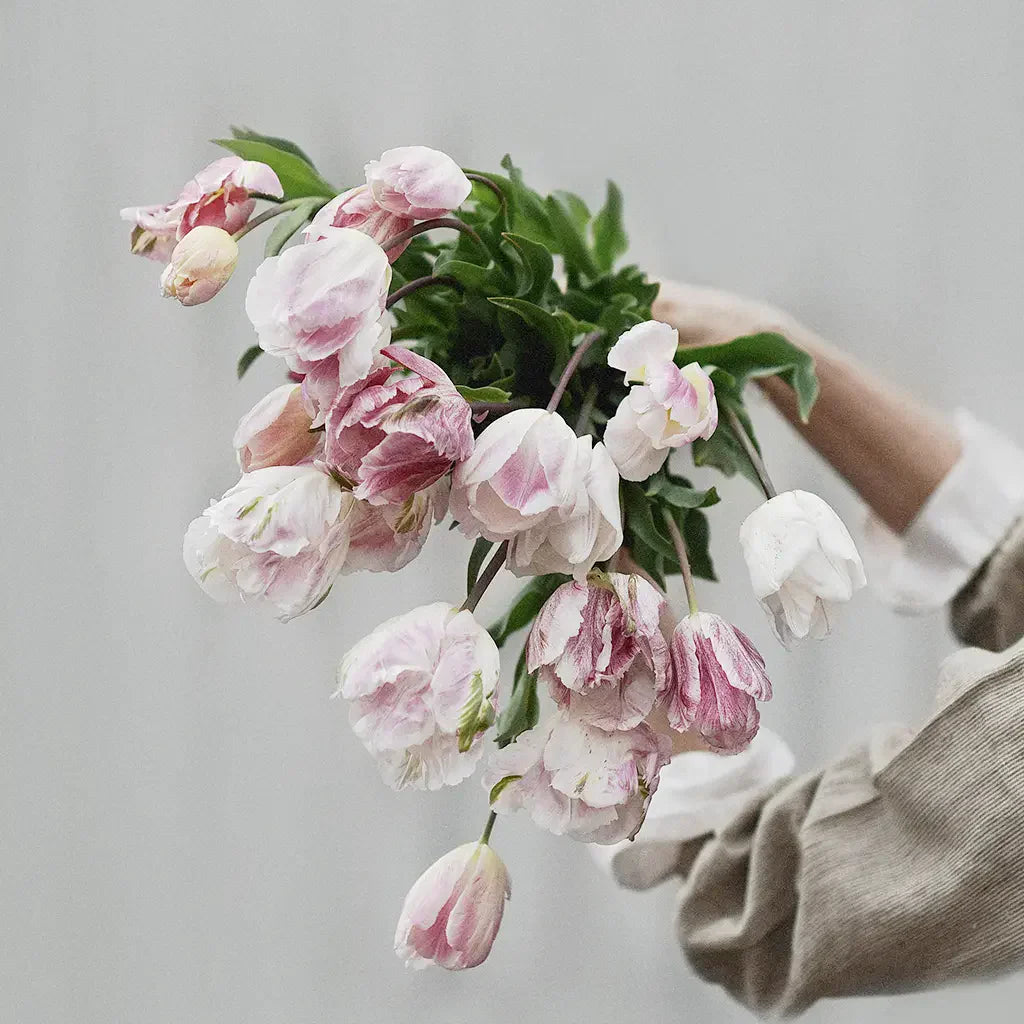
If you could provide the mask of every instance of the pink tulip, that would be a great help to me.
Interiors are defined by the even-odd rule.
[[[473,450],[472,415],[470,405],[457,391],[448,377],[438,365],[400,346],[391,346],[381,354],[412,373],[397,376],[389,363],[339,393],[326,417],[325,462],[353,484],[355,497],[375,504],[402,503],[445,476],[455,463],[466,459]]]
[[[751,641],[738,629],[713,613],[699,612],[680,620],[673,634],[670,645],[673,674],[671,687],[666,696],[666,710],[670,725],[681,732],[695,725],[706,742],[713,748],[723,752],[738,752],[746,748],[759,729],[759,714],[755,701],[768,701],[773,694],[763,659]]]
[[[514,742],[491,753],[482,782],[487,791],[502,783],[491,809],[500,814],[526,808],[536,824],[552,832],[586,842],[609,844],[636,836],[643,823],[652,794],[657,790],[661,768],[670,760],[671,742],[644,723],[632,729],[607,732],[580,721],[576,716],[562,712],[547,722],[520,735]]]
[[[509,540],[508,566],[517,576],[561,572],[583,579],[596,562],[609,558],[620,547],[622,538],[618,496],[618,477],[603,445],[593,446],[589,435],[579,439],[559,415],[535,408],[510,412],[487,427],[477,439],[473,454],[455,467],[451,503],[453,515],[467,536],[482,536],[494,542]]]
[[[317,241],[325,237],[324,229],[328,227],[351,228],[361,231],[382,245],[389,239],[412,227],[415,222],[412,218],[399,216],[379,206],[368,185],[362,185],[347,191],[336,197],[319,210],[304,232],[307,241]],[[407,242],[388,250],[388,257],[393,264],[408,246]]]
[[[488,844],[474,842],[462,845],[438,860],[420,876],[406,897],[396,931],[395,950],[398,956],[417,969],[433,964],[449,970],[459,970],[478,966],[488,956],[501,923],[505,901],[512,894],[506,866]]]
[[[238,259],[238,245],[229,234],[220,228],[201,226],[191,231],[174,247],[168,264],[161,277],[161,286],[164,297],[175,297],[183,306],[194,306],[208,301],[216,295],[232,276]]]
[[[444,153],[422,146],[394,148],[383,153],[379,160],[369,162],[366,166],[366,178],[374,199],[380,207],[397,216],[416,219],[429,219],[443,216],[461,205],[469,195],[472,187],[470,181],[454,161]]]
[[[121,219],[128,221],[134,225],[131,236],[131,252],[162,263],[166,263],[175,247],[177,239],[177,229],[180,217],[172,204],[166,204],[127,208],[120,210]]]
[[[275,389],[258,402],[239,422],[233,441],[240,467],[244,473],[271,466],[297,465],[312,460],[321,444],[321,435],[311,431],[311,419],[304,405],[301,386],[294,384],[285,384]]]
[[[280,255],[263,260],[249,286],[246,297],[246,310],[263,350],[284,358],[290,369],[306,374],[316,362],[336,355],[339,385],[351,384],[366,375],[387,336],[381,325],[392,272],[383,249],[365,234],[350,228],[325,228],[324,239],[285,249]]]
[[[574,581],[560,586],[542,607],[527,641],[527,668],[546,684],[554,700],[581,720],[605,730],[632,729],[646,719],[668,682],[669,652],[658,622],[666,602],[655,587],[638,575],[592,573],[585,583]]]
[[[338,670],[338,694],[352,702],[350,718],[355,733],[378,762],[384,781],[396,791],[408,787],[433,790],[458,783],[472,773],[484,750],[479,735],[493,715],[494,692],[499,676],[499,655],[493,640],[471,614],[441,602],[417,608],[383,623],[356,644],[344,657]]]

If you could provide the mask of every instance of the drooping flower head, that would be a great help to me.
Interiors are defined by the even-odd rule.
[[[472,184],[452,158],[442,152],[422,146],[410,146],[386,150],[378,160],[370,161],[365,167],[367,183],[377,204],[385,210],[400,217],[419,219],[429,219],[443,216],[461,205],[471,193]]]
[[[484,787],[494,794],[492,809],[501,815],[524,807],[537,825],[559,835],[567,835],[581,841],[608,845],[635,836],[642,825],[652,794],[657,790],[661,769],[670,759],[671,742],[643,723],[630,730],[605,731],[580,721],[575,715],[561,712],[542,724],[521,734],[514,742],[490,754],[483,780]]]
[[[830,633],[832,604],[849,601],[855,591],[866,584],[863,562],[843,522],[825,501],[810,492],[796,490],[778,494],[754,510],[740,527],[739,538],[755,595],[767,613],[775,634],[783,644],[809,637],[820,639]]]
[[[554,700],[584,722],[608,730],[633,728],[645,720],[668,683],[669,648],[658,624],[666,601],[653,585],[639,575],[592,573],[585,582],[574,581],[561,585],[541,608],[527,641],[527,668],[546,684]]]
[[[474,842],[462,845],[439,859],[420,876],[406,897],[396,930],[395,952],[408,964],[419,970],[433,964],[449,970],[459,970],[478,966],[488,956],[501,923],[505,902],[511,894],[508,872],[501,860],[488,844]]]
[[[389,347],[381,354],[410,373],[396,374],[390,361],[339,393],[326,415],[325,461],[353,484],[355,497],[377,504],[403,503],[447,474],[454,464],[467,458],[473,449],[472,416],[470,405],[458,392],[444,371],[431,361],[397,345]]]
[[[772,691],[762,657],[746,635],[717,615],[698,611],[682,619],[674,631],[670,645],[672,676],[670,688],[665,697],[665,707],[670,725],[679,732],[695,726],[710,747],[724,753],[734,753],[745,749],[758,731],[760,718],[756,702],[770,700]]]
[[[240,467],[244,473],[272,466],[295,465],[312,460],[321,447],[321,435],[311,431],[311,418],[303,402],[301,385],[285,384],[275,389],[258,402],[239,422],[233,440]]]
[[[423,606],[384,622],[347,652],[338,669],[339,695],[352,702],[350,718],[354,731],[377,760],[385,782],[394,789],[412,788],[432,790],[459,782],[472,773],[484,750],[478,734],[493,717],[494,694],[500,669],[496,644],[470,613],[441,602]]]
[[[608,353],[608,366],[624,371],[626,382],[634,385],[606,427],[604,440],[623,479],[638,481],[645,480],[663,465],[672,449],[691,443],[698,438],[708,439],[717,427],[718,411],[712,381],[696,362],[680,368],[673,362],[679,341],[677,331],[664,323],[648,321],[628,329]]]
[[[590,436],[578,438],[558,414],[536,409],[520,409],[501,417],[481,432],[471,456],[455,467],[451,503],[453,514],[467,536],[481,535],[494,542],[510,540],[507,565],[517,576],[561,572],[583,578],[596,562],[609,558],[622,543],[618,493],[618,477],[603,445],[593,446]]]
[[[216,295],[232,276],[238,259],[238,246],[230,234],[217,227],[200,226],[191,231],[177,243],[170,255],[168,264],[161,277],[161,287],[164,297],[175,297],[183,306],[194,306],[208,301]]]
[[[380,245],[413,226],[415,220],[390,212],[378,205],[368,185],[362,185],[340,194],[320,209],[304,232],[307,242],[318,241],[325,237],[325,229],[331,227],[355,229],[365,233]],[[387,254],[391,263],[395,262],[408,246],[407,241],[389,250]]]
[[[366,374],[385,337],[380,328],[391,278],[391,267],[381,247],[364,233],[350,228],[326,228],[324,239],[285,249],[281,254],[264,260],[250,283],[246,297],[246,312],[258,335],[260,346],[269,353],[284,358],[290,369],[304,373],[318,361],[337,355],[337,375],[341,385],[351,384]]]

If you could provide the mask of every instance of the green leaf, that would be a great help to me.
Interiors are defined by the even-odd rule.
[[[724,386],[721,377],[724,371],[716,370],[711,374],[715,384],[720,414],[718,426],[710,439],[696,439],[690,449],[695,466],[711,466],[729,477],[739,472],[760,490],[761,481],[741,441],[737,438],[725,413],[726,409],[731,408],[737,415],[754,446],[760,451],[750,419],[738,397],[739,392]]]
[[[658,497],[663,501],[679,509],[696,509],[710,506],[718,503],[720,498],[714,486],[704,490],[695,489],[686,484],[677,483],[660,473],[650,478],[645,493],[650,497]]]
[[[282,215],[275,219],[275,225],[265,244],[264,257],[270,257],[278,255],[294,234],[302,228],[320,206],[322,201],[318,198],[312,198],[298,205],[288,213]]]
[[[467,566],[467,579],[466,590],[467,596],[472,590],[475,585],[484,560],[494,543],[481,537],[476,540],[473,546]]]
[[[245,350],[239,359],[237,365],[237,374],[238,380],[242,378],[255,360],[262,354],[263,350],[259,345],[254,345]]]
[[[564,258],[567,274],[571,277],[577,272],[591,278],[597,277],[599,272],[588,245],[579,219],[580,211],[567,196],[572,194],[556,193],[545,199],[545,208],[555,242],[555,251],[560,252]]]
[[[537,694],[537,677],[526,670],[525,648],[517,664],[512,689],[507,704],[497,717],[495,741],[500,748],[506,746],[524,732],[534,727],[538,722],[540,709]]]
[[[486,295],[500,295],[507,287],[507,280],[497,265],[483,266],[470,262],[444,256],[440,256],[433,265],[432,272],[435,276],[449,276],[454,278],[467,289]]]
[[[680,349],[678,356],[679,361],[691,362],[695,361],[706,367],[719,367],[728,372],[735,380],[737,390],[741,390],[748,381],[755,378],[777,375],[784,379],[792,386],[797,397],[800,416],[806,422],[818,394],[819,387],[812,357],[779,334],[770,332],[741,337],[721,345]]]
[[[521,779],[522,775],[511,775],[501,778],[491,789],[489,795],[489,805],[493,806],[496,801],[504,790],[512,783]]]
[[[527,237],[540,244],[551,247],[554,243],[550,222],[542,198],[534,191],[524,184],[521,172],[512,161],[510,155],[506,154],[501,161],[501,166],[507,171],[509,176],[505,192],[509,207],[509,218],[512,230],[516,233]],[[505,187],[505,183],[495,175],[490,175],[500,186]]]
[[[517,272],[515,278],[517,297],[533,302],[541,300],[553,277],[553,259],[547,247],[528,238],[512,233],[504,233],[503,237],[517,255]]]
[[[717,580],[709,550],[710,532],[707,517],[699,511],[691,510],[684,515],[680,528],[683,534],[693,575],[711,581]]]
[[[563,311],[558,311],[554,314],[535,304],[515,297],[493,297],[488,300],[500,308],[512,313],[539,334],[548,345],[548,354],[551,373],[559,372],[571,355],[571,340],[577,333],[574,326],[577,322]],[[530,359],[531,353],[521,349],[517,354],[517,362]],[[536,360],[536,352],[532,356]]]
[[[662,531],[659,524],[655,522],[654,515],[655,503],[645,492],[639,483],[624,483],[622,489],[623,502],[627,529],[654,552],[675,562],[676,552],[671,540]]]
[[[211,141],[245,159],[263,162],[273,169],[281,182],[285,199],[315,196],[330,198],[339,193],[336,188],[321,177],[309,162],[291,151],[257,140],[239,139],[216,139]]]
[[[285,138],[266,135],[256,132],[251,129],[232,125],[230,129],[232,135],[235,139],[261,142],[295,155],[310,165],[314,166],[312,159],[295,143]]]
[[[488,630],[498,647],[502,647],[508,638],[531,623],[545,602],[568,577],[558,574],[550,574],[532,578],[517,596],[510,609],[502,619],[492,625]]]
[[[464,385],[456,385],[456,390],[469,402],[505,402],[510,400],[511,393],[495,386],[471,387]]]
[[[594,219],[592,227],[594,256],[597,265],[604,272],[610,272],[615,263],[628,249],[628,239],[622,223],[622,193],[613,181],[608,181],[606,199],[605,203]]]

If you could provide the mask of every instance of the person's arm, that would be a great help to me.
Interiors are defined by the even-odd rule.
[[[654,306],[653,315],[677,328],[683,345],[718,344],[742,335],[766,331],[778,331],[814,358],[821,388],[820,396],[806,425],[800,422],[792,389],[779,378],[768,378],[760,385],[774,404],[802,435],[849,482],[884,523],[897,533],[903,533],[956,462],[962,446],[953,427],[908,395],[882,380],[793,318],[769,306],[709,288],[665,282]]]

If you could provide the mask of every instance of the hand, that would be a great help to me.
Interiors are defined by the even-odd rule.
[[[661,290],[652,307],[652,316],[676,328],[682,345],[689,346],[720,344],[745,335],[762,332],[775,331],[800,344],[797,339],[808,333],[794,318],[769,304],[747,299],[725,291],[707,287],[666,280],[661,282]]]

